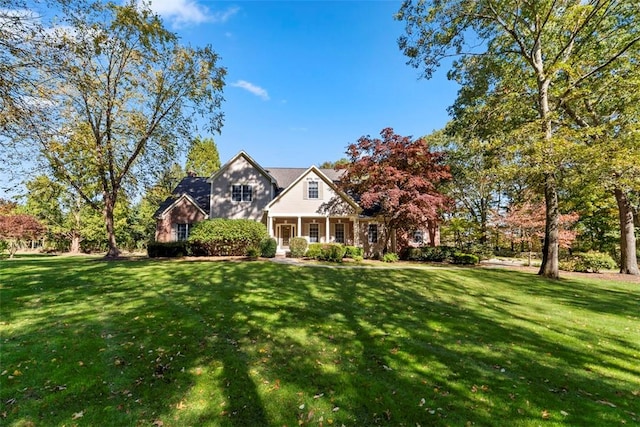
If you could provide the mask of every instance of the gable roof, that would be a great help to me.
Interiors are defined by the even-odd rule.
[[[304,172],[300,173],[297,178],[290,183],[269,203],[265,209],[268,210],[290,190],[311,172],[315,172],[317,176],[321,179],[338,195],[358,211],[362,208],[349,196],[338,188],[333,180],[330,179],[323,171],[324,169],[317,168],[316,166],[312,166],[309,168],[304,170]],[[331,169],[327,169],[328,171],[341,172]],[[299,169],[297,168],[285,168],[288,169]],[[339,177],[336,173],[334,176]]]
[[[309,168],[294,168],[270,167],[265,169],[276,179],[280,192],[290,186],[299,178],[309,170]],[[320,171],[330,180],[334,183],[339,181],[344,172],[343,170],[339,170],[324,168],[315,168]]]
[[[199,177],[187,176],[181,180],[172,193],[159,207],[154,214],[154,217],[158,217],[162,215],[168,210],[184,196],[188,196],[191,202],[197,207],[202,210],[205,215],[208,215],[209,209],[209,205],[210,185],[205,177]]]
[[[276,184],[276,179],[267,171],[254,160],[244,151],[240,151],[239,153],[235,155],[232,159],[227,162],[207,180],[208,184],[212,182],[220,176],[227,169],[236,161],[241,157],[245,159],[249,163],[260,173],[263,175],[273,183]]]

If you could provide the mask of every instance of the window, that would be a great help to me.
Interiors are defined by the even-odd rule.
[[[335,224],[335,242],[340,243],[345,243],[345,231],[344,224],[340,223],[336,223],[338,224]]]
[[[376,224],[369,224],[368,229],[368,239],[369,243],[377,243],[378,241],[378,225]]]
[[[311,223],[313,224],[309,224],[309,242],[312,243],[318,243],[319,241],[319,225],[315,223]]]
[[[417,244],[423,244],[424,242],[424,235],[422,230],[415,230],[413,234],[413,242]]]
[[[308,195],[308,199],[318,199],[319,197],[319,182],[317,181],[311,180],[307,182]]]
[[[252,202],[252,185],[232,185],[232,200],[238,202]]]
[[[184,223],[182,224],[176,224],[175,228],[176,232],[176,240],[179,241],[183,241],[187,240],[189,233],[189,224]]]

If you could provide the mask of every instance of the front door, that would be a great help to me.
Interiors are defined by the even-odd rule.
[[[290,240],[294,233],[294,225],[283,224],[279,226],[280,230],[280,247],[284,249],[289,249],[290,244]]]

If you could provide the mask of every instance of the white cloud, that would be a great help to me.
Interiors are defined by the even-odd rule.
[[[230,86],[237,87],[244,89],[257,96],[264,100],[268,100],[270,99],[267,91],[263,88],[262,88],[244,80],[238,80],[237,82],[230,84]]]
[[[238,7],[232,6],[223,11],[212,12],[208,7],[199,4],[193,0],[151,0],[150,6],[152,10],[171,22],[174,27],[181,27],[191,24],[214,23],[223,23],[227,21],[240,10]]]

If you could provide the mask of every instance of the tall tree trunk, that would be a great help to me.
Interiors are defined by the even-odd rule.
[[[78,232],[74,230],[71,235],[70,253],[76,254],[80,252],[80,246],[81,240],[80,235]]]
[[[558,248],[559,248],[559,220],[558,199],[556,183],[556,176],[552,173],[546,173],[544,190],[545,196],[546,213],[545,224],[545,233],[542,263],[538,274],[546,277],[555,279],[559,278]]]
[[[105,258],[115,258],[120,255],[120,251],[117,246],[116,238],[115,233],[114,218],[115,198],[111,194],[105,193],[104,196],[104,212],[107,235],[108,243],[108,251]]]
[[[634,217],[631,205],[625,193],[619,188],[615,188],[614,193],[618,207],[620,231],[620,251],[621,255],[620,274],[640,275],[637,259],[636,248],[636,242],[634,226]]]

